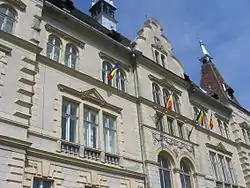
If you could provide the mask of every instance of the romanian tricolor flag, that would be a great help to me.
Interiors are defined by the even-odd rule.
[[[200,111],[196,119],[197,123],[202,126],[204,125],[204,118],[205,114],[204,111],[200,110]]]
[[[165,108],[167,108],[169,110],[173,110],[173,97],[171,94],[168,98],[167,103],[166,101]]]
[[[114,76],[119,68],[120,64],[118,62],[115,66],[110,72],[107,76],[108,80],[111,80]]]
[[[213,116],[213,114],[211,113],[209,125],[211,130],[212,128],[213,130],[214,125]]]

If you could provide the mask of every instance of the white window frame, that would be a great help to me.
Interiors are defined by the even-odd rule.
[[[103,115],[103,122],[104,138],[104,143],[105,151],[109,153],[117,153],[117,137],[116,122],[116,118],[113,117],[105,113]],[[112,129],[111,127],[110,129],[110,122],[111,118],[114,124]],[[110,145],[111,139],[113,143],[113,146]],[[106,135],[106,130],[107,132],[107,138]],[[112,134],[113,132],[113,136],[112,138]],[[105,121],[106,119],[107,121],[107,122]]]
[[[159,86],[157,85],[159,84],[153,83],[152,82],[152,87],[153,101],[158,104],[161,105],[161,91]]]
[[[65,50],[64,61],[64,65],[73,69],[76,69],[76,66],[78,62],[79,56],[79,52],[77,48],[74,44],[70,43],[66,44]],[[75,62],[73,62],[73,60],[75,57]],[[67,61],[66,57],[69,56]]]
[[[120,69],[118,69],[115,75],[115,85],[117,89],[121,91],[126,92],[126,84],[127,86],[126,81],[126,75],[124,71]]]
[[[8,33],[13,34],[14,29],[16,21],[17,15],[17,13],[15,9],[10,6],[6,4],[1,4],[0,7],[1,8],[5,9],[5,13],[0,13],[0,17],[3,17],[3,22],[0,26],[0,30],[4,31]],[[12,24],[11,29],[11,31],[7,31],[6,28],[7,22],[9,22],[11,20],[10,24],[11,23]],[[10,12],[11,13],[15,16],[13,17],[9,16]]]
[[[48,182],[50,184],[50,188],[53,188],[53,181],[49,180],[47,180],[39,178],[34,177],[33,182],[32,188],[44,188],[43,184],[45,183],[43,182]],[[38,181],[40,182],[38,184],[40,185],[37,187],[35,187],[35,182]]]
[[[65,98],[63,98],[62,105],[62,118],[64,117],[66,118],[65,133],[65,138],[63,138],[63,129],[62,127],[64,126],[63,124],[63,120],[61,123],[61,132],[62,131],[61,135],[61,139],[62,139],[69,142],[77,143],[78,141],[78,129],[79,111],[79,104],[77,104],[77,103]],[[75,126],[74,141],[72,141],[70,140],[71,130],[71,126]],[[71,105],[75,105],[76,107],[76,114],[75,116],[71,114]],[[67,105],[66,112],[63,112],[63,105]],[[71,125],[71,120],[75,120],[76,125]]]
[[[112,64],[107,61],[104,60],[102,63],[102,79],[103,83],[104,83],[111,86],[113,85],[113,80],[114,79],[108,80],[108,75],[112,70]]]
[[[85,105],[84,110],[84,115],[83,113],[84,119],[84,132],[85,146],[89,147],[90,148],[99,149],[99,114],[97,110],[91,109],[91,107],[86,107]],[[95,118],[96,122],[92,122],[91,118],[92,116],[93,115],[97,116]],[[86,117],[88,118],[86,120],[85,118],[86,112],[87,113],[88,113]],[[94,136],[94,127],[95,129],[95,139]]]
[[[48,39],[46,49],[46,56],[50,59],[57,62],[60,62],[62,51],[62,43],[59,37],[55,36],[57,35],[50,34],[48,37]],[[55,50],[59,50],[58,58],[55,52],[57,51]],[[48,49],[51,48],[52,48],[51,52],[49,53]],[[52,41],[50,41],[50,37],[54,37],[52,39]],[[56,44],[58,41],[59,45]]]

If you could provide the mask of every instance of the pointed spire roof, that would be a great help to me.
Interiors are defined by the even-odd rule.
[[[200,85],[202,89],[206,91],[209,95],[219,100],[223,103],[229,100],[234,102],[237,104],[239,103],[233,94],[234,92],[232,88],[225,82],[223,77],[218,70],[215,65],[212,61],[212,57],[208,52],[202,40],[200,40],[199,43],[201,48],[202,54],[202,56],[200,60],[202,62],[201,71],[201,76]]]
[[[200,61],[204,62],[204,60],[211,61],[213,58],[209,53],[206,48],[202,40],[199,40],[200,47],[201,47],[202,56],[200,60]]]

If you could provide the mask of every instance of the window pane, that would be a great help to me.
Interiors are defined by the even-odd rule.
[[[169,134],[170,134],[174,135],[173,122],[173,120],[169,118],[167,120],[168,124]]]
[[[70,140],[71,142],[75,142],[76,140],[76,120],[71,119],[70,122]]]
[[[61,126],[62,130],[61,131],[61,138],[65,140],[66,138],[66,117],[63,117],[62,115],[61,122],[62,120]]]
[[[40,180],[35,178],[33,182],[33,188],[40,188],[40,184],[41,184]]]
[[[163,171],[162,169],[159,169],[159,173],[160,179],[161,188],[165,188],[164,176]]]
[[[164,176],[165,188],[171,188],[171,183],[170,176],[170,172],[165,170],[163,172]]]
[[[43,187],[41,188],[51,188],[51,183],[47,181],[44,181],[43,183]]]

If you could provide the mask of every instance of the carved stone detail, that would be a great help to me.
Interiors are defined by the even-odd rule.
[[[174,152],[177,158],[179,155],[184,154],[191,155],[193,158],[195,155],[194,150],[194,146],[191,144],[185,143],[176,139],[172,138],[169,136],[164,136],[156,133],[152,133],[153,139],[153,144],[155,145],[159,145],[163,147],[165,147],[169,149],[173,152]]]

